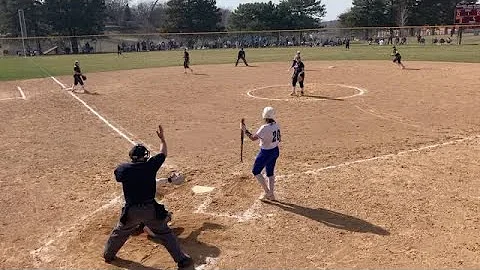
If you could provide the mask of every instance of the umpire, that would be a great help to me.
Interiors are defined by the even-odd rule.
[[[167,155],[167,147],[162,126],[159,125],[157,132],[158,137],[161,141],[160,149],[160,153],[150,158],[150,154],[147,148],[140,144],[135,146],[130,150],[129,155],[132,161],[118,166],[114,172],[117,181],[122,183],[125,202],[119,222],[113,230],[105,246],[104,255],[105,262],[110,263],[116,258],[116,254],[140,224],[144,224],[155,234],[155,238],[159,240],[164,246],[177,264],[179,268],[184,268],[193,266],[193,260],[187,254],[182,251],[177,238],[168,226],[169,214],[163,205],[159,204],[155,201],[156,187],[156,174],[165,160]]]
[[[242,60],[243,60],[244,64],[247,66],[249,66],[246,60],[246,57],[245,52],[243,48],[242,47],[238,53],[237,61],[236,62],[235,66],[238,66],[239,61]]]

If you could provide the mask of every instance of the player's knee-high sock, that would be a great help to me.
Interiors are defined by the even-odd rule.
[[[267,193],[269,192],[269,190],[267,186],[265,177],[261,174],[257,174],[259,175],[255,175],[255,177],[264,190],[266,194]]]
[[[274,194],[275,180],[275,176],[272,176],[268,177],[268,187],[270,195],[273,195]]]

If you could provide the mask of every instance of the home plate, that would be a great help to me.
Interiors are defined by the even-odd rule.
[[[335,66],[330,66],[327,68],[331,69],[335,68]]]
[[[196,194],[201,194],[208,193],[212,192],[215,188],[214,187],[198,186],[194,186],[193,188],[192,186],[192,191]]]

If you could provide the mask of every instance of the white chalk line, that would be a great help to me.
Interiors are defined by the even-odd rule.
[[[0,99],[0,101],[13,100],[17,100],[19,99],[26,100],[26,96],[22,89],[18,86],[17,85],[17,89],[20,93],[20,97],[16,97],[4,98]]]
[[[292,174],[275,176],[277,180],[304,174],[311,175],[317,175],[326,170],[331,170],[356,164],[364,163],[379,160],[384,160],[417,152],[434,149],[440,147],[473,140],[480,138],[480,134],[468,137],[430,145],[423,146],[421,147],[389,154],[368,158],[345,162],[340,164],[328,166],[321,168]],[[257,200],[246,210],[240,215],[235,215],[227,213],[218,213],[208,212],[207,210],[213,199],[208,195],[204,202],[199,206],[195,212],[211,216],[229,218],[235,219],[239,222],[244,222],[261,217],[261,216],[255,212],[261,207],[261,201]]]
[[[21,87],[19,86],[17,86],[17,88],[21,95],[21,98],[24,100],[26,100],[26,96]]]
[[[264,89],[282,87],[287,87],[290,85],[269,85],[271,86],[266,86],[252,89],[252,90],[247,91],[246,95],[252,98],[263,100],[278,101],[325,101],[329,99],[317,99],[311,98],[299,99],[289,98],[283,99],[271,98],[261,97],[254,95],[254,92]],[[360,96],[365,95],[366,92],[368,92],[366,89],[354,86],[342,84],[320,84],[318,85],[337,86],[352,89],[359,91],[353,95],[335,98],[336,99],[349,99]],[[312,83],[309,85],[317,85],[317,83]]]
[[[389,121],[397,122],[397,123],[417,128],[419,128],[422,126],[404,122],[404,121],[393,118],[394,119],[386,117],[385,117],[377,113],[363,109],[360,106],[356,105],[354,107],[363,112],[371,115],[375,117]]]
[[[119,135],[125,139],[130,143],[133,145],[137,144],[129,137],[118,128],[113,125],[106,119],[95,110],[83,100],[73,93],[74,92],[69,91],[66,93],[68,93],[83,105],[91,112],[96,116],[109,127]],[[52,79],[58,84],[65,90],[66,86],[54,77],[52,75],[50,78]]]
[[[19,97],[13,97],[11,98],[4,98],[0,99],[0,101],[13,100],[22,99]]]

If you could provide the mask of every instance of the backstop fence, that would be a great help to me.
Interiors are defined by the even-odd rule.
[[[328,28],[293,30],[238,32],[190,33],[167,33],[127,34],[117,33],[104,35],[86,36],[66,36],[30,37],[24,40],[20,37],[13,38],[5,37],[0,38],[0,50],[3,56],[12,55],[23,55],[22,41],[25,41],[27,55],[60,54],[95,53],[108,53],[117,52],[119,45],[123,52],[133,52],[167,50],[173,50],[185,47],[192,49],[210,49],[233,48],[305,46],[313,47],[328,46],[343,46],[348,39],[353,44],[377,45],[381,46],[392,45],[445,45],[480,44],[480,25],[473,25],[457,26],[452,25],[448,26],[421,26],[399,27],[338,28]]]

